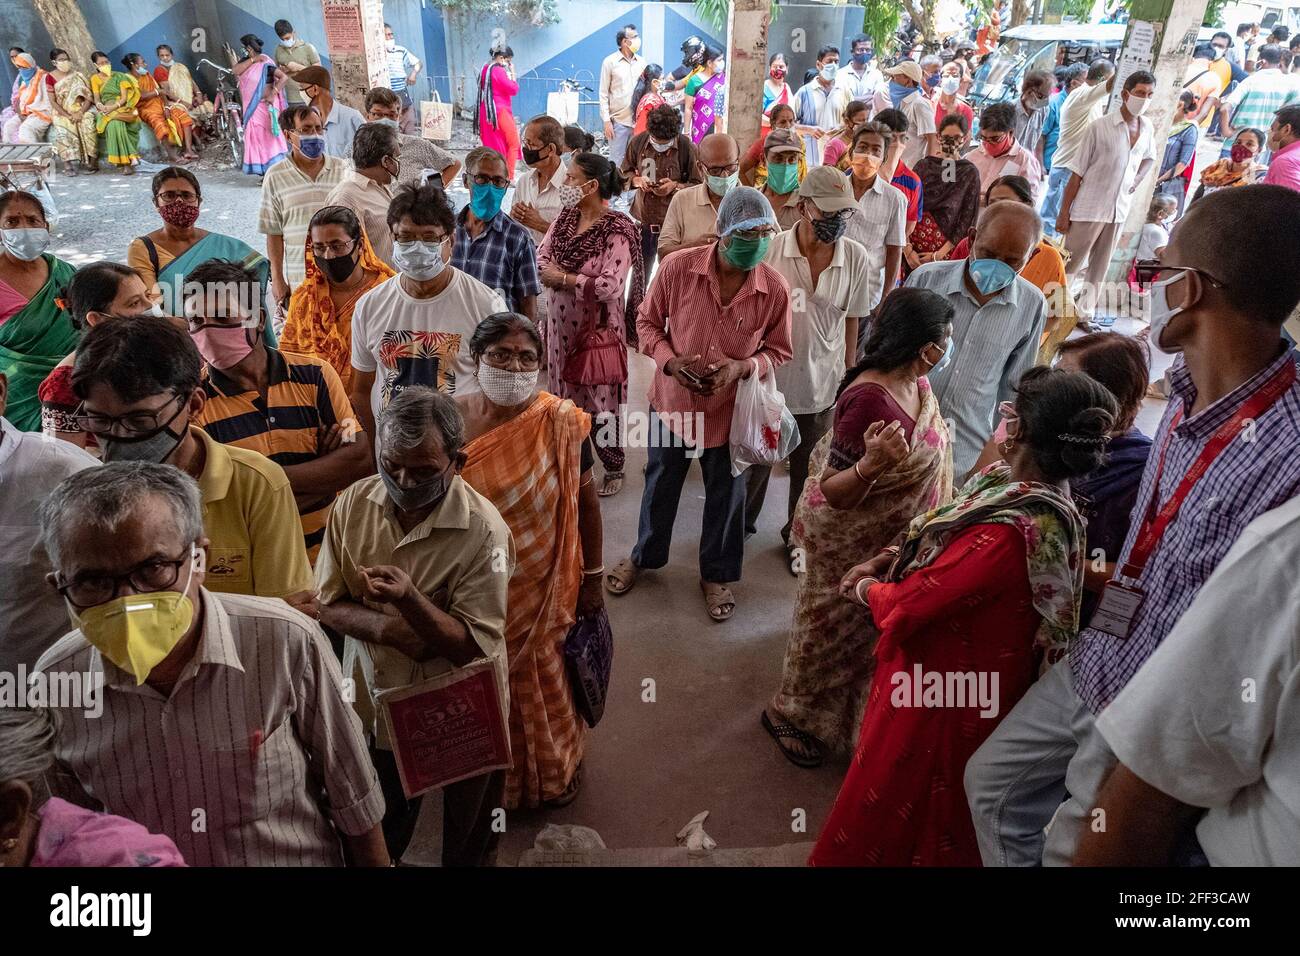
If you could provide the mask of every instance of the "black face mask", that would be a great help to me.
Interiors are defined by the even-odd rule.
[[[345,282],[355,270],[360,257],[355,253],[331,258],[317,259],[316,261],[323,269],[330,280],[336,284]]]
[[[541,149],[532,149],[522,146],[522,154],[526,165],[533,166],[542,160]]]

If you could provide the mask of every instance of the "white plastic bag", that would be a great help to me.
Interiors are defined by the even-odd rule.
[[[777,387],[774,373],[768,365],[752,360],[755,369],[748,378],[741,379],[737,384],[729,444],[733,477],[738,476],[750,465],[774,465],[786,458],[799,443],[800,435],[793,416],[786,406],[784,397]]]

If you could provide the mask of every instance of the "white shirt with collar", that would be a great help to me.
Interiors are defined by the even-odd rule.
[[[53,568],[39,538],[38,509],[45,496],[66,477],[100,462],[73,443],[40,433],[20,431],[6,419],[0,418],[0,672],[14,674],[20,664],[31,669],[41,654],[71,629],[67,606],[61,596],[44,579]]]
[[[559,187],[565,183],[569,168],[561,161],[552,177],[544,184],[539,184],[539,170],[530,167],[521,175],[515,186],[513,201],[529,204],[549,225],[557,217],[563,208],[560,196]],[[545,235],[545,230],[528,229],[534,240],[539,247]]]
[[[840,65],[833,86],[844,91],[849,100],[860,100],[870,104],[875,93],[884,82],[883,74],[875,65],[874,59],[867,62],[862,73],[856,71],[851,61]]]
[[[1067,168],[1079,175],[1082,181],[1069,212],[1071,221],[1121,223],[1126,220],[1132,201],[1132,191],[1138,171],[1144,161],[1155,159],[1151,122],[1144,117],[1139,117],[1140,131],[1137,140],[1130,146],[1129,131],[1120,109],[1106,115],[1088,127],[1078,153],[1069,161]]]
[[[792,359],[776,369],[776,381],[792,414],[815,414],[833,406],[837,387],[845,372],[845,325],[848,316],[863,318],[871,311],[871,292],[878,283],[873,274],[867,250],[855,240],[842,237],[834,243],[831,261],[819,275],[815,288],[812,284],[810,264],[799,248],[796,227],[781,233],[772,243],[765,260],[781,274],[791,289],[791,327]]]
[[[637,54],[628,59],[620,49],[606,57],[602,64],[599,81],[598,101],[602,121],[609,121],[630,127],[634,125],[635,119],[631,109],[631,99],[636,85],[647,64],[646,60]]]
[[[903,247],[907,244],[906,225],[907,200],[901,190],[886,181],[884,176],[878,174],[872,184],[863,194],[849,219],[844,236],[857,242],[867,251],[871,279],[871,308],[875,307],[883,297],[884,275],[887,246]]]

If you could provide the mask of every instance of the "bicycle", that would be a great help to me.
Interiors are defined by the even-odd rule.
[[[213,99],[213,117],[205,134],[213,140],[223,142],[228,146],[233,163],[238,166],[243,163],[243,131],[242,108],[238,85],[235,73],[205,58],[199,61],[196,68],[209,67],[215,72],[217,91]]]

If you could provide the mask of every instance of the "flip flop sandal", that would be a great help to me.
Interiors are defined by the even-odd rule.
[[[761,715],[761,724],[776,742],[779,750],[795,765],[805,768],[816,768],[822,764],[825,754],[821,742],[812,735],[800,730],[784,719],[773,724],[765,709]],[[797,741],[814,752],[814,756],[803,756],[785,747],[781,740],[790,739]]]
[[[709,615],[714,622],[722,622],[730,619],[735,609],[735,600],[733,594],[725,585],[701,581],[701,588],[704,594]]]
[[[630,558],[626,558],[617,563],[614,567],[607,571],[604,578],[604,587],[610,594],[621,595],[629,591],[634,586],[641,569],[636,566]]]
[[[609,497],[618,493],[623,486],[624,476],[624,472],[608,472],[603,477],[602,484],[598,492],[598,497]]]
[[[575,800],[581,788],[583,773],[583,766],[580,762],[568,785],[557,797],[543,801],[544,806],[550,808],[559,808],[567,806]]]

